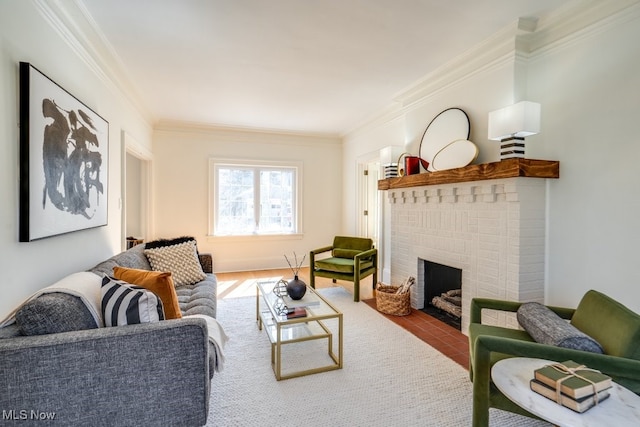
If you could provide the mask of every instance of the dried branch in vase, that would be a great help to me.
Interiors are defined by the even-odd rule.
[[[285,259],[287,262],[295,277],[297,278],[298,276],[299,271],[306,257],[306,254],[304,255],[299,263],[298,262],[297,254],[294,251],[294,261],[295,269],[294,267],[290,261],[286,254],[284,255]]]

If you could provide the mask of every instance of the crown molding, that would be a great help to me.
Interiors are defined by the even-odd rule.
[[[144,160],[149,161],[153,159],[153,153],[146,147],[130,134],[127,131],[123,130],[121,132],[121,138],[124,143],[125,151],[133,153],[137,157]]]
[[[475,76],[513,63],[516,52],[515,36],[520,32],[518,21],[514,23],[468,51],[441,66],[421,79],[413,85],[395,96],[392,103],[369,119],[342,135],[350,138],[363,133],[373,127],[383,126],[400,118],[412,110],[427,103],[439,94]]]
[[[348,130],[344,132],[339,136],[343,139],[349,139],[354,138],[361,134],[363,134],[372,129],[381,127],[391,123],[396,120],[401,119],[408,109],[403,108],[396,103],[391,103],[385,108],[373,114]]]
[[[440,93],[478,74],[512,64],[524,64],[532,58],[542,55],[549,51],[569,46],[581,39],[615,25],[635,19],[640,16],[640,0],[574,0],[564,6],[539,17],[523,17],[504,28],[476,46],[441,66],[395,96],[387,107],[342,135],[343,138],[352,138],[365,133],[373,128],[385,125],[399,118],[411,110],[428,102]]]
[[[527,57],[536,51],[560,44],[567,44],[575,39],[637,17],[640,12],[640,0],[574,0],[563,7],[540,17],[524,17],[519,19],[487,39],[428,74],[410,87],[397,95],[393,100],[404,106],[408,106],[442,89],[505,60],[511,55],[518,57]]]
[[[520,40],[522,50],[536,56],[545,54],[547,52],[568,47],[586,38],[606,30],[611,27],[636,19],[640,16],[640,0],[575,0],[562,7],[540,18],[536,31],[522,36]]]
[[[154,127],[154,132],[170,132],[211,135],[239,142],[255,142],[257,137],[263,139],[267,136],[279,143],[286,143],[290,142],[298,144],[301,142],[306,142],[314,144],[319,144],[342,145],[342,140],[340,136],[335,134],[315,133],[310,133],[264,128],[239,127],[219,125],[196,122],[165,120],[159,120]]]
[[[518,32],[518,22],[516,21],[479,44],[444,64],[418,81],[409,88],[396,95],[394,100],[404,107],[414,104],[426,97],[431,97],[435,93],[458,82],[478,73],[489,65],[514,52],[515,48],[514,38]]]
[[[390,123],[402,117],[406,112],[426,103],[436,95],[478,74],[514,61],[521,61],[569,46],[583,39],[612,26],[638,18],[640,14],[640,0],[575,0],[538,18],[525,17],[511,24],[479,44],[438,68],[396,95],[387,107],[340,135],[312,134],[265,129],[208,125],[194,123],[162,122],[156,124],[160,130],[199,130],[205,132],[213,129],[240,132],[302,136],[323,139],[346,138],[362,133],[372,128]],[[31,0],[42,16],[95,75],[124,100],[132,104],[139,113],[141,119],[153,126],[155,120],[144,103],[118,55],[97,26],[82,0]]]
[[[81,0],[66,1],[56,0],[32,0],[37,9],[52,28],[78,57],[101,81],[124,101],[130,103],[140,115],[141,119],[151,125],[153,121],[153,117],[143,103],[135,86],[131,83],[132,79],[127,75],[120,59],[113,48],[101,32]]]

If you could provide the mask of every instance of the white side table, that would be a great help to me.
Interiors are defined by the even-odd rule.
[[[560,427],[592,427],[613,426],[618,427],[629,426],[640,427],[640,397],[629,390],[615,383],[610,390],[610,397],[598,405],[581,414],[564,407],[530,390],[529,382],[533,378],[534,370],[555,362],[541,359],[525,358],[516,357],[502,360],[494,365],[491,372],[492,380],[499,390],[513,402],[535,415]]]

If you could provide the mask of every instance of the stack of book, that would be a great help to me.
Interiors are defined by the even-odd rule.
[[[287,311],[286,316],[287,314],[287,319],[298,318],[307,316],[307,312],[305,308],[303,307],[296,307],[294,308],[288,308]]]
[[[298,300],[294,300],[287,296],[283,296],[283,301],[287,308],[287,312],[286,314],[288,319],[303,317],[307,317],[307,309],[313,307],[320,306],[320,301],[316,295],[312,293],[306,293],[302,298]]]
[[[537,393],[579,413],[584,412],[600,403],[609,397],[609,390],[613,384],[610,377],[597,371],[585,369],[579,369],[575,371],[575,375],[556,368],[552,365],[548,365],[534,371],[534,378],[530,382],[530,388]],[[567,361],[559,364],[572,370],[582,366],[572,361]],[[557,394],[557,385],[560,380],[560,395]]]

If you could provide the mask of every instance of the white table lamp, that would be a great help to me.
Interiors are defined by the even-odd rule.
[[[500,155],[500,160],[517,157],[524,158],[525,154],[525,137],[539,133],[540,129],[540,115],[541,107],[539,103],[523,101],[489,113],[488,134],[489,140],[497,140],[501,142]]]
[[[380,162],[384,179],[390,178],[398,176],[398,172],[400,167],[397,162],[400,155],[404,151],[402,146],[388,146],[381,149],[379,154]]]

